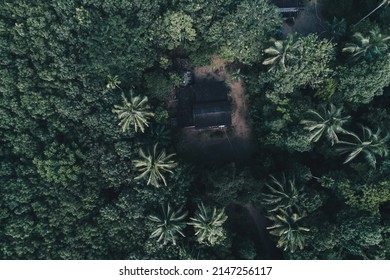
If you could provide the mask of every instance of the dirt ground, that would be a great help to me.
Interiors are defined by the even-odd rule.
[[[217,129],[197,130],[194,128],[184,128],[179,135],[179,139],[178,150],[181,155],[191,160],[235,161],[238,162],[247,160],[251,157],[255,148],[255,142],[253,138],[244,86],[241,81],[231,81],[229,74],[225,70],[225,62],[218,57],[213,57],[212,62],[209,66],[194,68],[195,79],[213,78],[218,81],[226,81],[230,90],[228,96],[232,103],[232,127],[225,129]]]

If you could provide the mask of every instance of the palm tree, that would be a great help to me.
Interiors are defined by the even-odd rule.
[[[295,178],[287,180],[284,173],[281,181],[277,180],[274,176],[270,175],[272,180],[270,184],[267,183],[266,186],[268,187],[269,193],[263,193],[263,202],[267,207],[269,212],[275,212],[281,209],[288,210],[286,209],[294,208],[299,209],[299,205],[300,201],[304,198],[303,189],[302,187],[297,187],[295,183]]]
[[[292,52],[295,46],[294,39],[293,35],[289,35],[287,39],[282,41],[273,39],[271,41],[274,45],[264,50],[264,52],[272,57],[267,58],[263,61],[263,65],[271,65],[269,71],[276,71],[280,70],[282,71],[286,71],[288,61],[292,60],[295,56]]]
[[[326,22],[327,28],[329,31],[330,35],[336,39],[337,40],[344,36],[347,30],[347,26],[345,18],[338,20],[335,16],[332,21],[328,22]]]
[[[226,234],[223,225],[227,218],[224,209],[217,210],[216,206],[211,212],[211,208],[205,207],[203,203],[198,204],[198,209],[195,214],[195,218],[189,218],[193,221],[187,224],[195,227],[195,233],[198,243],[203,244],[210,246],[213,246],[222,242],[226,238]]]
[[[349,153],[343,164],[350,162],[355,158],[361,153],[364,155],[369,164],[374,168],[376,164],[376,155],[383,157],[388,155],[388,148],[386,143],[390,138],[390,133],[387,133],[385,137],[381,137],[381,130],[378,128],[375,134],[368,127],[362,126],[362,139],[353,133],[349,133],[353,138],[353,142],[343,141],[339,141],[340,147],[337,148],[337,151],[341,154]]]
[[[130,101],[122,94],[123,102],[123,106],[115,105],[112,111],[117,114],[119,119],[121,120],[119,124],[122,128],[122,131],[125,132],[129,129],[130,124],[134,125],[136,133],[139,128],[143,134],[145,126],[149,126],[148,119],[155,115],[149,110],[151,109],[148,103],[148,99],[146,96],[142,97],[138,95],[137,96],[133,94],[133,91],[129,91],[131,96]]]
[[[157,238],[157,242],[162,242],[165,246],[170,240],[176,246],[176,241],[179,235],[185,237],[183,231],[184,227],[185,229],[186,223],[182,221],[186,218],[187,212],[182,211],[182,207],[177,211],[175,211],[171,208],[169,202],[166,206],[162,206],[162,216],[156,216],[152,215],[148,216],[149,220],[155,223],[157,227],[152,233],[150,237],[153,238]]]
[[[384,5],[387,4],[389,4],[390,2],[390,0],[383,0],[382,3],[381,3],[374,9],[368,14],[364,17],[357,23],[356,22],[356,26],[371,15],[373,13]]]
[[[359,60],[360,58],[364,58],[368,60],[371,60],[378,57],[385,55],[388,49],[388,45],[387,41],[390,40],[390,36],[383,37],[380,33],[378,29],[370,31],[368,36],[364,37],[360,32],[356,32],[353,36],[355,43],[347,43],[345,47],[341,50],[352,54],[352,58],[355,60]]]
[[[108,81],[106,85],[106,88],[110,90],[112,90],[116,88],[122,89],[118,86],[121,84],[121,81],[120,81],[118,76],[117,75],[113,76],[112,75],[108,75],[107,77]]]
[[[279,214],[275,214],[269,217],[270,220],[274,222],[272,226],[266,228],[269,230],[270,234],[279,237],[277,244],[277,248],[281,248],[285,251],[289,250],[291,253],[295,252],[298,248],[303,249],[305,241],[304,233],[310,231],[308,228],[303,227],[299,226],[299,221],[304,217],[290,211],[286,211],[282,209],[279,209]]]
[[[341,127],[349,120],[350,116],[342,117],[342,108],[336,108],[332,103],[328,107],[322,106],[322,114],[314,110],[309,110],[308,112],[313,118],[309,120],[302,120],[300,123],[304,125],[304,129],[309,131],[311,134],[310,141],[317,142],[325,132],[326,137],[331,141],[332,146],[339,141],[337,133],[349,134],[349,132]]]
[[[171,158],[176,154],[171,154],[167,155],[164,148],[160,153],[157,153],[157,144],[155,144],[151,154],[149,150],[146,154],[142,148],[139,151],[139,156],[142,158],[138,160],[133,160],[133,165],[137,168],[139,172],[143,172],[138,176],[134,178],[137,180],[147,177],[147,185],[152,185],[156,187],[160,187],[162,182],[165,186],[167,185],[166,180],[163,173],[169,173],[173,174],[172,169],[177,165]]]

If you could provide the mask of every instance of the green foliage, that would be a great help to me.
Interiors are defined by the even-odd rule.
[[[347,254],[354,256],[358,256],[364,259],[368,259],[372,258],[371,254],[372,250],[382,242],[383,238],[381,233],[382,229],[377,217],[360,212],[356,212],[352,210],[346,210],[341,212],[337,215],[337,219],[339,226],[338,232],[340,235],[340,245]]]
[[[335,38],[337,40],[341,39],[346,33],[347,31],[347,24],[345,18],[341,18],[340,20],[335,17],[333,17],[332,21],[326,22],[327,28],[330,31],[328,31],[331,37]]]
[[[122,94],[123,102],[123,106],[115,105],[112,111],[117,114],[120,120],[119,126],[121,126],[123,132],[126,132],[129,128],[130,125],[134,125],[134,128],[137,133],[138,128],[143,133],[145,130],[145,126],[149,126],[148,119],[154,116],[154,113],[151,112],[147,97],[135,96],[131,90],[130,95],[130,101]]]
[[[287,72],[287,65],[296,58],[294,52],[295,44],[294,39],[294,34],[289,34],[286,40],[281,41],[279,40],[272,39],[273,46],[270,47],[264,50],[264,53],[272,57],[267,58],[263,61],[263,65],[269,65],[271,66],[268,71],[278,71]],[[291,64],[293,63],[295,62],[291,62]]]
[[[198,204],[198,208],[193,219],[191,216],[191,222],[187,224],[194,226],[196,239],[198,243],[207,245],[208,246],[215,246],[219,244],[225,240],[226,236],[225,230],[223,227],[224,222],[228,219],[224,209],[217,209],[215,206],[212,211],[211,208],[204,206],[203,202]]]
[[[336,91],[337,86],[337,82],[332,78],[328,78],[330,79],[325,80],[324,85],[318,89],[314,96],[320,99],[325,101],[329,101],[332,97]]]
[[[204,177],[204,183],[207,187],[208,197],[216,203],[225,207],[234,204],[245,206],[248,203],[258,201],[261,194],[258,192],[259,188],[259,181],[255,179],[249,170],[238,171],[235,164],[229,164],[208,172],[206,170],[202,172],[207,172],[207,176]]]
[[[170,242],[174,245],[176,245],[176,241],[179,235],[185,237],[184,233],[182,232],[186,225],[184,221],[185,217],[187,216],[187,212],[183,212],[181,207],[178,211],[174,211],[168,203],[166,206],[162,206],[162,215],[158,216],[150,215],[148,218],[156,224],[157,229],[151,234],[150,238],[157,238],[157,242],[161,242],[165,245]]]
[[[367,127],[362,126],[362,138],[353,133],[349,133],[353,140],[353,142],[339,141],[340,146],[337,147],[337,152],[341,154],[349,153],[344,163],[344,164],[349,162],[362,153],[369,164],[371,166],[375,168],[376,164],[376,155],[383,157],[388,156],[388,148],[386,143],[390,138],[390,133],[388,133],[383,138],[381,135],[381,130],[378,128],[376,132],[374,133]]]
[[[196,35],[196,31],[193,27],[193,19],[188,15],[182,12],[176,12],[168,11],[164,16],[162,25],[163,31],[161,38],[166,44],[168,49],[172,50],[187,42],[195,41]]]
[[[114,89],[118,88],[120,89],[119,85],[121,84],[121,81],[120,81],[118,76],[117,75],[113,76],[112,75],[108,75],[107,77],[107,81],[106,88],[110,90],[114,90]]]
[[[385,56],[369,63],[363,60],[351,66],[343,66],[338,68],[339,76],[339,81],[338,92],[342,94],[345,101],[355,103],[367,104],[372,101],[375,96],[382,95],[384,88],[390,85],[390,56]]]
[[[158,153],[157,148],[158,144],[154,144],[152,152],[145,152],[141,147],[139,150],[139,157],[142,159],[132,160],[135,167],[141,174],[134,178],[137,180],[147,178],[147,185],[152,185],[156,187],[156,188],[160,187],[162,182],[167,187],[167,182],[165,177],[163,173],[175,173],[171,170],[177,165],[171,158],[176,154],[168,154],[167,156],[165,149],[163,149]]]
[[[151,128],[151,134],[153,142],[153,143],[157,143],[163,146],[164,147],[169,146],[169,145],[171,141],[171,132],[166,126],[162,125],[153,125]]]
[[[388,181],[382,181],[374,185],[364,185],[361,189],[357,190],[351,186],[351,183],[347,181],[343,181],[337,186],[345,200],[345,203],[350,206],[361,210],[365,210],[375,215],[379,215],[379,206],[384,203],[390,201],[390,187]]]
[[[281,19],[277,8],[268,1],[258,0],[247,0],[239,3],[237,10],[233,13],[225,17],[221,26],[221,32],[224,39],[224,43],[221,47],[220,53],[223,58],[229,61],[233,61],[236,59],[245,64],[252,65],[260,60],[260,51],[266,42],[268,37],[273,34],[281,23]]]
[[[175,88],[176,87],[182,83],[181,78],[178,84],[176,75],[171,75],[171,77],[166,77],[163,73],[159,72],[152,72],[150,73],[145,74],[145,81],[147,89],[148,96],[153,97],[151,98],[156,98],[162,101],[172,94]]]
[[[80,175],[83,171],[80,165],[79,161],[83,159],[84,157],[76,144],[72,143],[71,147],[67,147],[63,144],[53,143],[48,149],[44,151],[44,158],[34,158],[33,162],[37,168],[37,172],[45,181],[66,187],[70,186],[76,183],[80,180]]]
[[[294,44],[291,37],[291,40],[283,44],[292,46],[288,48],[289,57],[284,63],[285,67],[283,71],[271,71],[269,74],[269,82],[273,84],[273,94],[284,94],[291,93],[298,88],[308,86],[315,88],[319,87],[331,74],[333,72],[330,66],[330,64],[334,58],[334,44],[325,39],[320,40],[317,35],[311,34],[305,37],[299,37]]]
[[[388,53],[388,9],[377,0],[323,0],[323,14],[330,22],[322,34],[281,36],[281,19],[278,9],[268,0],[95,1],[20,1],[0,1],[0,259],[251,259],[271,257],[273,249],[256,242],[255,230],[264,231],[265,223],[256,223],[247,207],[260,204],[262,198],[268,198],[273,215],[270,231],[277,235],[286,259],[390,259],[390,249],[388,160],[378,161],[376,170],[357,160],[361,153],[374,165],[376,158],[387,154],[388,136],[366,130],[365,135],[337,134],[345,143],[337,144],[352,163],[346,167],[334,157],[337,151],[321,141],[315,146],[312,141],[328,134],[330,114],[342,123],[348,115],[353,129],[357,123],[390,130],[387,89],[390,84],[390,61]],[[234,123],[240,115],[253,128],[240,135],[240,125],[236,125],[237,138],[231,137],[233,148],[238,143],[254,153],[250,159],[226,164],[211,161],[188,164],[178,157],[179,165],[173,159],[178,129],[169,130],[169,118],[176,114],[174,106],[167,107],[165,102],[182,83],[176,58],[188,58],[190,66],[209,65],[213,55],[221,55],[232,79],[241,79],[241,83],[232,83],[232,89],[245,88],[249,101],[232,91],[234,101],[246,100],[233,114]],[[212,208],[200,204],[191,221],[197,234],[192,238],[180,238],[186,231],[186,209],[171,209],[170,205],[193,205],[206,200]],[[296,179],[270,181],[263,197],[267,173],[295,174]],[[305,115],[308,110],[331,102],[337,109],[327,108],[324,113]],[[142,95],[122,98],[117,93],[127,93],[136,88]],[[308,120],[314,136],[304,130],[301,120]],[[159,204],[165,205],[161,214],[148,217]],[[381,8],[366,21],[356,24],[377,7]],[[227,224],[223,206],[230,212]],[[148,184],[166,187],[156,188],[144,187]],[[251,119],[246,118],[247,108],[251,113]],[[117,115],[122,129],[117,127]],[[362,36],[351,37],[358,31]]]
[[[336,108],[336,106],[332,104],[329,104],[328,109],[324,106],[322,106],[322,112],[320,113],[314,110],[309,110],[308,113],[313,118],[310,120],[302,120],[300,123],[304,125],[306,130],[308,130],[311,134],[310,141],[317,142],[321,137],[325,133],[326,138],[331,142],[332,146],[339,142],[338,133],[349,134],[342,126],[346,124],[350,117],[348,116],[344,117],[340,114],[342,114],[342,108]]]
[[[291,209],[300,209],[300,204],[304,197],[303,188],[296,186],[295,178],[293,177],[287,180],[284,173],[281,180],[276,179],[274,176],[270,175],[271,179],[271,183],[266,184],[268,191],[267,193],[263,193],[263,198],[262,202],[266,205],[268,211],[272,213],[272,212],[276,212],[280,209],[284,210]]]
[[[380,33],[379,29],[369,30],[369,34],[366,38],[360,33],[358,32],[353,35],[354,43],[347,43],[342,50],[344,52],[350,53],[355,61],[359,60],[363,58],[369,61],[374,60],[379,57],[385,56],[388,52],[388,41],[390,40],[390,36],[384,36]]]
[[[303,217],[296,213],[279,209],[278,213],[275,213],[268,217],[273,223],[273,225],[266,228],[269,230],[270,234],[279,237],[277,244],[277,248],[281,248],[285,251],[289,250],[292,254],[298,249],[304,249],[305,239],[304,234],[310,230],[305,227],[300,226],[299,222]]]

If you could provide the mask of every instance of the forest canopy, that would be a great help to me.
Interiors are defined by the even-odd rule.
[[[311,14],[319,24],[306,23],[298,14],[294,20],[284,18],[273,0],[106,0],[0,1],[0,259],[390,259],[390,96],[390,6],[388,0],[306,0],[304,13]],[[249,158],[229,157],[216,160],[194,156],[194,147],[183,141],[183,129],[176,126],[171,103],[175,96],[182,93],[184,61],[194,69],[213,69],[208,75],[221,71],[230,91],[229,100],[235,100],[233,89],[241,88],[252,142]],[[229,137],[239,129],[233,126],[227,129],[201,132],[208,141],[223,138],[232,151],[239,148]]]

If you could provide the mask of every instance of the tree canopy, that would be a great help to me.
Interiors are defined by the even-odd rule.
[[[388,1],[360,0],[323,0],[319,16],[324,19],[318,26],[311,25],[301,13],[299,21],[284,20],[272,0],[184,0],[138,1],[90,0],[44,1],[0,1],[0,259],[366,259],[390,259],[390,161],[389,157],[390,119],[390,49]],[[191,127],[181,128],[182,93],[198,85],[183,85],[183,74],[187,72],[208,78],[223,77],[231,104],[233,127],[198,131]],[[310,32],[299,28],[299,24],[305,25]],[[223,150],[225,158],[215,156]],[[192,118],[190,109],[185,117]]]

